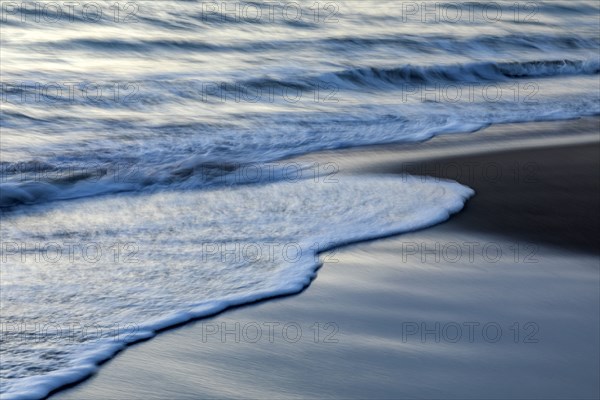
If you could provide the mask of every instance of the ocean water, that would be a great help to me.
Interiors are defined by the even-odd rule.
[[[155,334],[158,329],[251,301],[299,291],[315,276],[318,252],[340,244],[412,230],[440,222],[459,210],[473,191],[456,183],[407,177],[351,176],[337,174],[335,163],[299,164],[285,158],[326,149],[426,140],[440,134],[476,130],[494,123],[561,119],[600,114],[599,3],[594,1],[508,2],[442,2],[360,1],[266,3],[260,2],[138,1],[80,3],[77,7],[59,2],[2,2],[1,55],[1,279],[1,393],[8,398],[42,397],[55,388],[93,373],[97,362],[110,357],[126,344]]]

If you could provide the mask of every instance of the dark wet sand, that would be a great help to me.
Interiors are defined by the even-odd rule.
[[[322,256],[325,262],[314,282],[302,294],[235,309],[164,333],[121,353],[86,382],[53,396],[60,399],[237,398],[463,398],[514,399],[579,398],[592,399],[600,397],[600,268],[598,254],[600,194],[600,150],[596,119],[556,123],[524,124],[528,143],[516,141],[507,147],[501,132],[515,133],[504,125],[472,135],[475,146],[465,147],[465,136],[435,139],[423,145],[320,154],[321,159],[336,159],[344,172],[411,173],[454,179],[477,191],[462,213],[435,227],[386,239],[353,245]],[[584,130],[592,139],[583,144],[571,145],[561,143],[566,132]],[[483,150],[475,148],[488,138],[490,144]],[[257,325],[263,334],[256,340]]]
[[[600,146],[596,143],[590,144],[553,148],[506,151],[483,155],[464,157],[449,157],[397,166],[381,172],[405,172],[456,180],[474,189],[477,195],[468,202],[462,213],[452,218],[452,224],[473,232],[491,233],[514,238],[581,250],[600,254]]]

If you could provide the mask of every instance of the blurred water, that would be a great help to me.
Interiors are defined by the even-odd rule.
[[[252,300],[299,290],[310,281],[317,263],[314,253],[328,246],[410,230],[441,221],[460,208],[472,191],[457,184],[398,178],[355,178],[331,175],[336,166],[285,164],[281,158],[321,150],[372,144],[423,140],[442,133],[474,130],[492,123],[569,118],[600,113],[598,2],[432,3],[424,10],[420,3],[389,1],[302,2],[273,4],[254,2],[141,1],[128,3],[96,2],[58,9],[43,2],[2,2],[1,68],[2,266],[2,393],[42,398],[49,390],[93,372],[96,361],[107,358],[128,342],[153,335],[156,329]],[[278,250],[277,257],[255,257],[273,243],[302,252],[298,259]],[[232,245],[238,258],[222,257]]]
[[[226,168],[232,164],[262,162],[316,150],[381,143],[421,140],[438,133],[473,129],[497,122],[568,118],[599,113],[598,3],[569,1],[469,3],[360,2],[238,3],[143,1],[126,4],[107,2],[35,9],[15,3],[3,3],[2,50],[2,183],[7,185],[0,204],[7,205],[157,186],[201,187],[211,180],[198,171],[208,164]],[[38,185],[39,181],[52,184],[60,193]],[[93,188],[82,181],[94,177]]]

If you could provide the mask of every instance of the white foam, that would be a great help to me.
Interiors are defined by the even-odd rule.
[[[296,293],[306,287],[314,277],[319,263],[315,252],[343,244],[417,229],[443,221],[460,209],[473,190],[456,183],[415,177],[358,177],[340,176],[337,183],[307,181],[200,191],[168,192],[140,195],[122,195],[35,206],[7,215],[2,225],[2,236],[6,242],[24,242],[34,234],[46,241],[61,244],[66,236],[70,242],[95,243],[104,249],[115,243],[136,243],[138,263],[114,262],[112,256],[87,264],[81,258],[72,262],[66,257],[55,263],[45,262],[42,257],[36,262],[31,253],[26,261],[9,254],[3,270],[2,297],[13,299],[3,311],[3,323],[12,323],[10,315],[26,315],[37,323],[74,324],[102,327],[98,336],[79,334],[79,342],[63,337],[41,337],[44,346],[37,346],[17,336],[5,335],[5,366],[15,377],[35,359],[44,370],[41,374],[4,379],[3,398],[38,398],[61,386],[78,381],[94,372],[98,363],[111,357],[127,344],[153,336],[158,331],[193,319],[215,314],[231,307],[275,296]],[[230,250],[241,243],[257,246],[278,243],[280,248],[301,249],[292,256],[274,250],[272,256],[228,258],[209,250],[206,243],[228,245]]]

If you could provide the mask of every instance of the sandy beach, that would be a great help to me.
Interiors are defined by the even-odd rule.
[[[478,133],[448,135],[423,143],[314,154],[303,158],[336,163],[342,173],[414,174],[453,179],[477,191],[462,212],[439,226],[394,237],[352,245],[322,254],[323,265],[313,283],[300,294],[229,310],[215,317],[163,332],[150,340],[132,346],[102,366],[97,374],[77,386],[53,394],[52,399],[267,398],[403,398],[444,399],[556,398],[591,399],[599,397],[600,273],[598,258],[600,152],[597,117],[580,120],[493,126]]]

